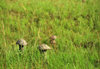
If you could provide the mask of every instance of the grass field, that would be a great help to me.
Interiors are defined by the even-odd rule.
[[[0,69],[100,69],[100,9],[100,1],[98,0],[50,0],[1,0],[0,3]],[[39,44],[42,44],[40,43],[45,43],[50,46],[52,50],[47,51],[47,59],[45,59],[38,49]],[[26,40],[28,44],[28,45],[23,48],[25,49],[21,52],[20,53],[18,45],[16,45],[16,41],[21,38],[22,38]],[[49,39],[51,35],[56,35],[57,37],[56,41],[56,45],[51,45],[50,43],[50,39]]]

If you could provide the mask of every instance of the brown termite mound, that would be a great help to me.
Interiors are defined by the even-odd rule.
[[[55,40],[51,40],[50,42],[53,46],[54,44],[55,46],[56,42]]]
[[[55,40],[57,37],[58,36],[52,35],[50,38],[50,40]]]
[[[16,43],[18,46],[19,44],[19,49],[21,52],[24,48],[25,45],[26,47],[27,43],[24,39],[19,39]]]
[[[50,44],[54,46],[55,50],[56,49],[56,45],[55,47],[56,43],[57,36],[53,35],[50,37]]]
[[[82,0],[83,3],[87,2],[85,1],[87,0]]]
[[[39,49],[42,55],[43,52],[43,54],[45,59],[47,59],[47,50],[51,50],[51,48],[46,44],[41,44],[40,46],[39,44]]]

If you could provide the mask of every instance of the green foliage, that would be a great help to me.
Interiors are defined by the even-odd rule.
[[[1,1],[0,2],[0,69],[100,69],[100,23],[100,19],[99,0],[87,0],[83,3],[82,0],[36,0],[3,0]],[[52,49],[53,50],[47,51],[47,59],[45,59],[38,49],[38,47],[40,43],[45,43],[49,45]],[[24,47],[24,51],[20,52],[17,45],[16,46],[16,41],[21,38],[24,38],[28,43],[28,45]],[[51,35],[55,35],[57,36],[55,48],[54,46],[50,44],[50,39],[49,39]]]

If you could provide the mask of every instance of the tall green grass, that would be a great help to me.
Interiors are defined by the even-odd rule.
[[[87,0],[83,4],[82,0],[34,0],[3,0],[1,1],[0,2],[0,69],[100,69],[100,23],[100,19],[99,0]],[[47,60],[44,59],[43,55],[39,52],[38,47],[40,43],[45,43],[49,45],[52,49],[52,50],[47,51]],[[25,47],[23,52],[20,52],[17,45],[16,46],[16,41],[21,38],[24,38],[28,43],[29,44]],[[56,50],[50,43],[50,39],[48,38],[52,35],[56,35],[57,36],[56,43]]]

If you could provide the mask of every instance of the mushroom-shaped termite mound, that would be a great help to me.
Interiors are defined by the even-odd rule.
[[[50,37],[50,43],[53,45],[57,44],[56,43],[57,36],[53,35]]]
[[[52,35],[50,38],[50,40],[55,40],[57,37],[58,36]]]
[[[82,0],[83,3],[87,1],[86,0]]]
[[[39,50],[42,52],[46,52],[46,51],[51,49],[49,46],[45,44],[41,44],[40,46],[39,44]]]
[[[47,50],[48,50],[52,49],[47,45],[45,44],[41,44],[40,46],[39,44],[39,49],[41,54],[43,54],[44,59],[47,59]]]
[[[18,46],[19,44],[19,50],[22,50],[24,47],[25,45],[26,47],[27,43],[24,39],[19,39],[16,43]]]
[[[51,40],[50,43],[54,45],[56,44],[56,41],[55,40]]]

